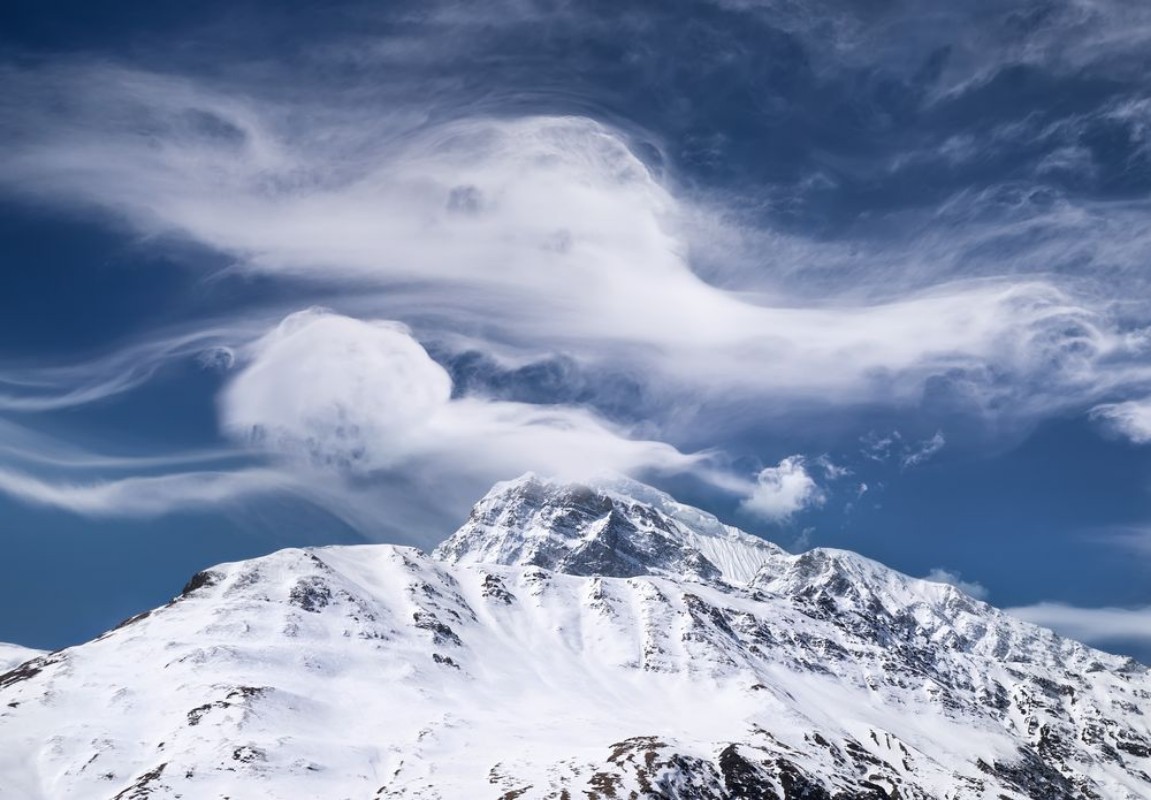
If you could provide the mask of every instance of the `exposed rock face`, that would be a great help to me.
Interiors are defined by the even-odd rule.
[[[795,556],[638,484],[618,483],[594,489],[528,478],[498,486],[477,505],[469,521],[430,557],[410,548],[375,546],[290,550],[201,572],[174,601],[79,647],[26,661],[0,677],[0,798],[492,798],[744,800],[1082,800],[1144,800],[1151,795],[1151,680],[1145,667],[1036,629],[948,586],[911,579],[851,553],[821,549]]]

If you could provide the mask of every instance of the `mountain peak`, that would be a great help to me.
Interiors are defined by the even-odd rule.
[[[770,561],[785,554],[778,546],[724,524],[707,512],[679,503],[660,490],[626,478],[608,475],[583,484],[547,479],[530,473],[515,480],[497,484],[475,507],[464,526],[435,550],[435,557],[452,564],[490,563],[511,566],[536,566],[567,574],[612,577],[659,575],[696,581],[746,584]]]

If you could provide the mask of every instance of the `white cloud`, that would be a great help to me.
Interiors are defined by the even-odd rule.
[[[48,412],[85,405],[126,393],[146,383],[166,366],[181,359],[195,357],[206,367],[226,361],[226,349],[220,342],[251,335],[253,322],[233,324],[224,327],[206,326],[201,330],[168,332],[156,336],[154,340],[130,345],[118,351],[78,364],[7,368],[0,364],[0,411],[19,412]]]
[[[222,424],[227,432],[258,448],[282,453],[288,452],[315,463],[362,470],[385,468],[403,460],[420,443],[431,420],[448,407],[453,383],[444,369],[400,326],[384,322],[366,322],[315,310],[291,315],[250,347],[248,362],[225,390],[220,401]]]
[[[959,573],[941,568],[933,568],[924,579],[931,582],[949,584],[977,600],[986,600],[989,594],[988,590],[980,582],[963,580]]]
[[[701,417],[713,428],[752,428],[768,416],[818,403],[909,406],[942,391],[972,413],[1030,421],[1056,409],[1088,405],[1149,378],[1146,335],[1123,333],[1110,304],[1047,270],[1073,242],[1077,254],[1115,238],[1138,251],[1130,236],[1092,235],[1096,216],[1062,202],[1037,222],[1029,210],[985,226],[976,218],[988,198],[963,195],[938,211],[942,228],[901,246],[855,250],[733,225],[724,214],[649,170],[621,128],[580,117],[429,117],[423,99],[400,98],[383,112],[301,92],[291,108],[257,86],[229,85],[90,64],[5,72],[11,91],[0,103],[0,185],[12,192],[107,215],[139,234],[190,241],[231,256],[239,268],[320,288],[341,314],[295,316],[270,330],[266,319],[184,332],[71,370],[2,371],[0,410],[46,411],[98,400],[134,388],[170,360],[203,353],[203,364],[239,370],[220,401],[222,424],[237,439],[289,460],[355,473],[438,465],[501,478],[530,468],[551,473],[696,469],[701,461],[657,440],[699,439]],[[403,327],[400,321],[447,350],[465,345],[492,357],[545,358],[560,353],[587,370],[612,369],[634,375],[649,402],[643,433],[609,424],[588,409],[450,397],[451,381]],[[761,472],[754,483],[712,474],[712,481],[747,492],[746,510],[780,520],[825,498],[802,460],[789,460]],[[701,279],[695,258],[701,251],[730,255],[731,269],[761,276],[746,292],[722,288]],[[944,446],[941,433],[917,445],[894,436],[876,440],[869,455],[916,466]],[[1031,261],[1001,258],[998,243],[1013,236],[1040,242]],[[997,253],[971,269],[981,280],[961,280],[973,252]],[[811,462],[828,481],[842,476],[841,466]],[[1107,259],[1133,264],[1132,252],[1103,249]],[[1138,208],[1109,216],[1144,225]]]
[[[896,460],[904,470],[920,465],[932,457],[947,444],[942,431],[938,431],[930,438],[916,442],[907,440],[899,431],[893,431],[888,435],[882,436],[872,431],[860,438],[861,447],[860,455],[869,460],[880,463]]]
[[[1049,628],[1064,636],[1090,644],[1101,645],[1123,641],[1151,643],[1151,606],[1139,608],[1082,608],[1060,603],[1045,602],[1034,605],[1004,609],[1009,613],[1034,624]]]
[[[882,436],[873,431],[859,438],[862,446],[860,453],[863,457],[876,462],[885,462],[892,457],[893,451],[905,448],[901,434],[897,431],[893,431],[890,435]]]
[[[1136,444],[1145,444],[1151,441],[1151,400],[1133,400],[1124,402],[1098,405],[1091,410],[1091,417],[1116,434],[1125,438]]]
[[[249,499],[255,496],[289,492],[300,493],[303,488],[295,478],[275,470],[253,468],[230,471],[205,471],[88,482],[52,482],[12,470],[0,469],[0,493],[29,504],[51,507],[86,516],[154,517],[177,511],[215,508]]]
[[[586,363],[630,369],[672,402],[685,392],[707,407],[751,407],[747,400],[770,395],[776,403],[916,402],[932,381],[962,396],[976,413],[1029,415],[1090,396],[1113,379],[1102,373],[1104,362],[1121,361],[1127,342],[1093,303],[1044,276],[958,281],[915,260],[916,287],[902,279],[861,290],[856,268],[816,299],[797,291],[786,275],[818,253],[817,245],[756,248],[755,273],[782,277],[755,295],[710,286],[694,272],[690,256],[731,235],[729,224],[656,178],[630,148],[624,131],[579,117],[473,118],[414,128],[415,110],[384,113],[306,105],[289,112],[246,87],[223,87],[104,66],[86,66],[13,74],[7,150],[0,158],[0,182],[12,191],[108,212],[143,234],[182,237],[233,256],[243,268],[355,290],[344,298],[355,316],[401,320],[427,330],[467,333],[492,353],[509,346],[542,356],[563,351]]]
[[[530,469],[573,478],[601,471],[690,470],[701,461],[663,443],[633,439],[583,409],[564,406],[542,406],[472,397],[452,398],[452,380],[401,324],[358,320],[316,309],[293,314],[240,355],[242,367],[220,397],[220,413],[225,430],[246,444],[298,462],[363,474],[418,463],[435,463],[444,474],[481,474],[493,480]]]
[[[741,506],[744,511],[774,521],[786,520],[803,509],[820,505],[824,502],[825,495],[806,469],[804,459],[800,456],[791,456],[781,460],[778,466],[766,468],[760,471]]]
[[[582,117],[434,114],[424,83],[417,98],[405,76],[387,87],[299,85],[290,93],[233,78],[191,78],[63,59],[50,66],[0,68],[0,189],[104,217],[151,241],[174,237],[227,255],[237,268],[318,288],[343,314],[284,315],[266,308],[256,318],[155,335],[151,341],[73,368],[0,368],[0,411],[40,413],[96,402],[136,388],[173,360],[197,357],[206,366],[236,371],[219,404],[224,430],[300,475],[320,464],[357,479],[378,470],[405,470],[430,484],[449,472],[501,478],[529,469],[552,473],[689,469],[746,497],[747,511],[780,520],[825,500],[817,481],[843,478],[846,470],[826,460],[785,459],[750,481],[724,474],[658,440],[706,440],[699,428],[752,428],[769,416],[818,404],[912,405],[939,391],[955,396],[967,411],[1010,422],[1132,395],[1149,381],[1147,311],[1130,302],[1137,325],[1120,319],[1114,299],[1139,299],[1151,242],[1144,203],[1086,203],[1016,184],[964,191],[907,225],[887,226],[922,232],[899,242],[883,235],[828,243],[734,222],[721,198],[704,201],[671,175],[658,178],[639,157],[629,130]],[[1062,5],[1057,21],[1005,42],[995,19],[936,2],[910,37],[902,7],[861,17],[838,2],[798,14],[766,2],[773,23],[819,44],[812,68],[824,73],[879,63],[910,79],[940,45],[950,50],[935,96],[973,86],[1009,61],[1081,68],[1146,44],[1150,12],[1109,0]],[[584,369],[608,368],[634,375],[650,399],[642,432],[610,424],[585,408],[450,397],[451,381],[403,326],[377,320],[402,320],[428,342],[529,359],[562,354]],[[70,484],[9,474],[8,493],[92,513],[207,502],[258,489],[260,474],[239,470]],[[188,469],[201,455],[121,459],[57,451],[12,439],[3,453],[42,468]],[[393,66],[439,63],[437,48],[415,34],[350,51],[342,42],[319,41],[311,57],[367,59]],[[1095,416],[1137,442],[1151,439],[1150,403],[1132,400],[1095,407]],[[870,442],[869,457],[915,467],[945,444],[942,433],[918,443],[895,434]],[[1077,117],[1059,129],[1010,120],[988,136],[1073,143]],[[983,152],[985,141],[965,134],[925,152],[960,166]],[[469,34],[491,25],[491,14],[428,11],[448,27],[468,16]],[[1081,166],[1082,150],[1054,149],[1046,167]],[[1130,102],[1106,112],[1136,122],[1147,117],[1145,105]],[[699,277],[713,260],[715,285]]]
[[[852,474],[852,470],[848,468],[834,463],[828,455],[822,455],[812,460],[813,464],[821,469],[824,473],[825,478],[830,481],[834,481]]]
[[[918,443],[902,456],[902,467],[907,468],[914,467],[926,461],[945,446],[946,442],[942,432],[936,432],[931,438]]]

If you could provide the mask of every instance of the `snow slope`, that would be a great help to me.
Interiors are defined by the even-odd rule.
[[[913,580],[851,553],[818,549],[796,557],[647,488],[618,483],[594,490],[528,477],[493,488],[463,527],[431,556],[406,547],[371,546],[289,550],[200,572],[175,600],[83,645],[40,657],[0,677],[0,797],[7,798],[524,798],[715,798],[862,800],[932,798],[1145,800],[1151,792],[1151,682],[1146,668],[1016,620],[945,585]]]

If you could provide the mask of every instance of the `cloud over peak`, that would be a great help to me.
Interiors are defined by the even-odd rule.
[[[646,470],[687,470],[699,461],[663,443],[633,439],[585,409],[560,405],[546,406],[487,399],[477,396],[452,398],[452,379],[400,323],[361,320],[315,309],[294,313],[247,349],[238,371],[220,396],[222,427],[245,444],[278,456],[361,475],[433,459],[444,473],[476,473],[493,481],[507,474],[530,469],[566,476],[585,476],[604,469],[631,472]]]
[[[967,581],[957,572],[940,568],[933,568],[924,579],[931,582],[948,584],[957,588],[977,600],[987,600],[989,593],[988,589],[977,581]]]

